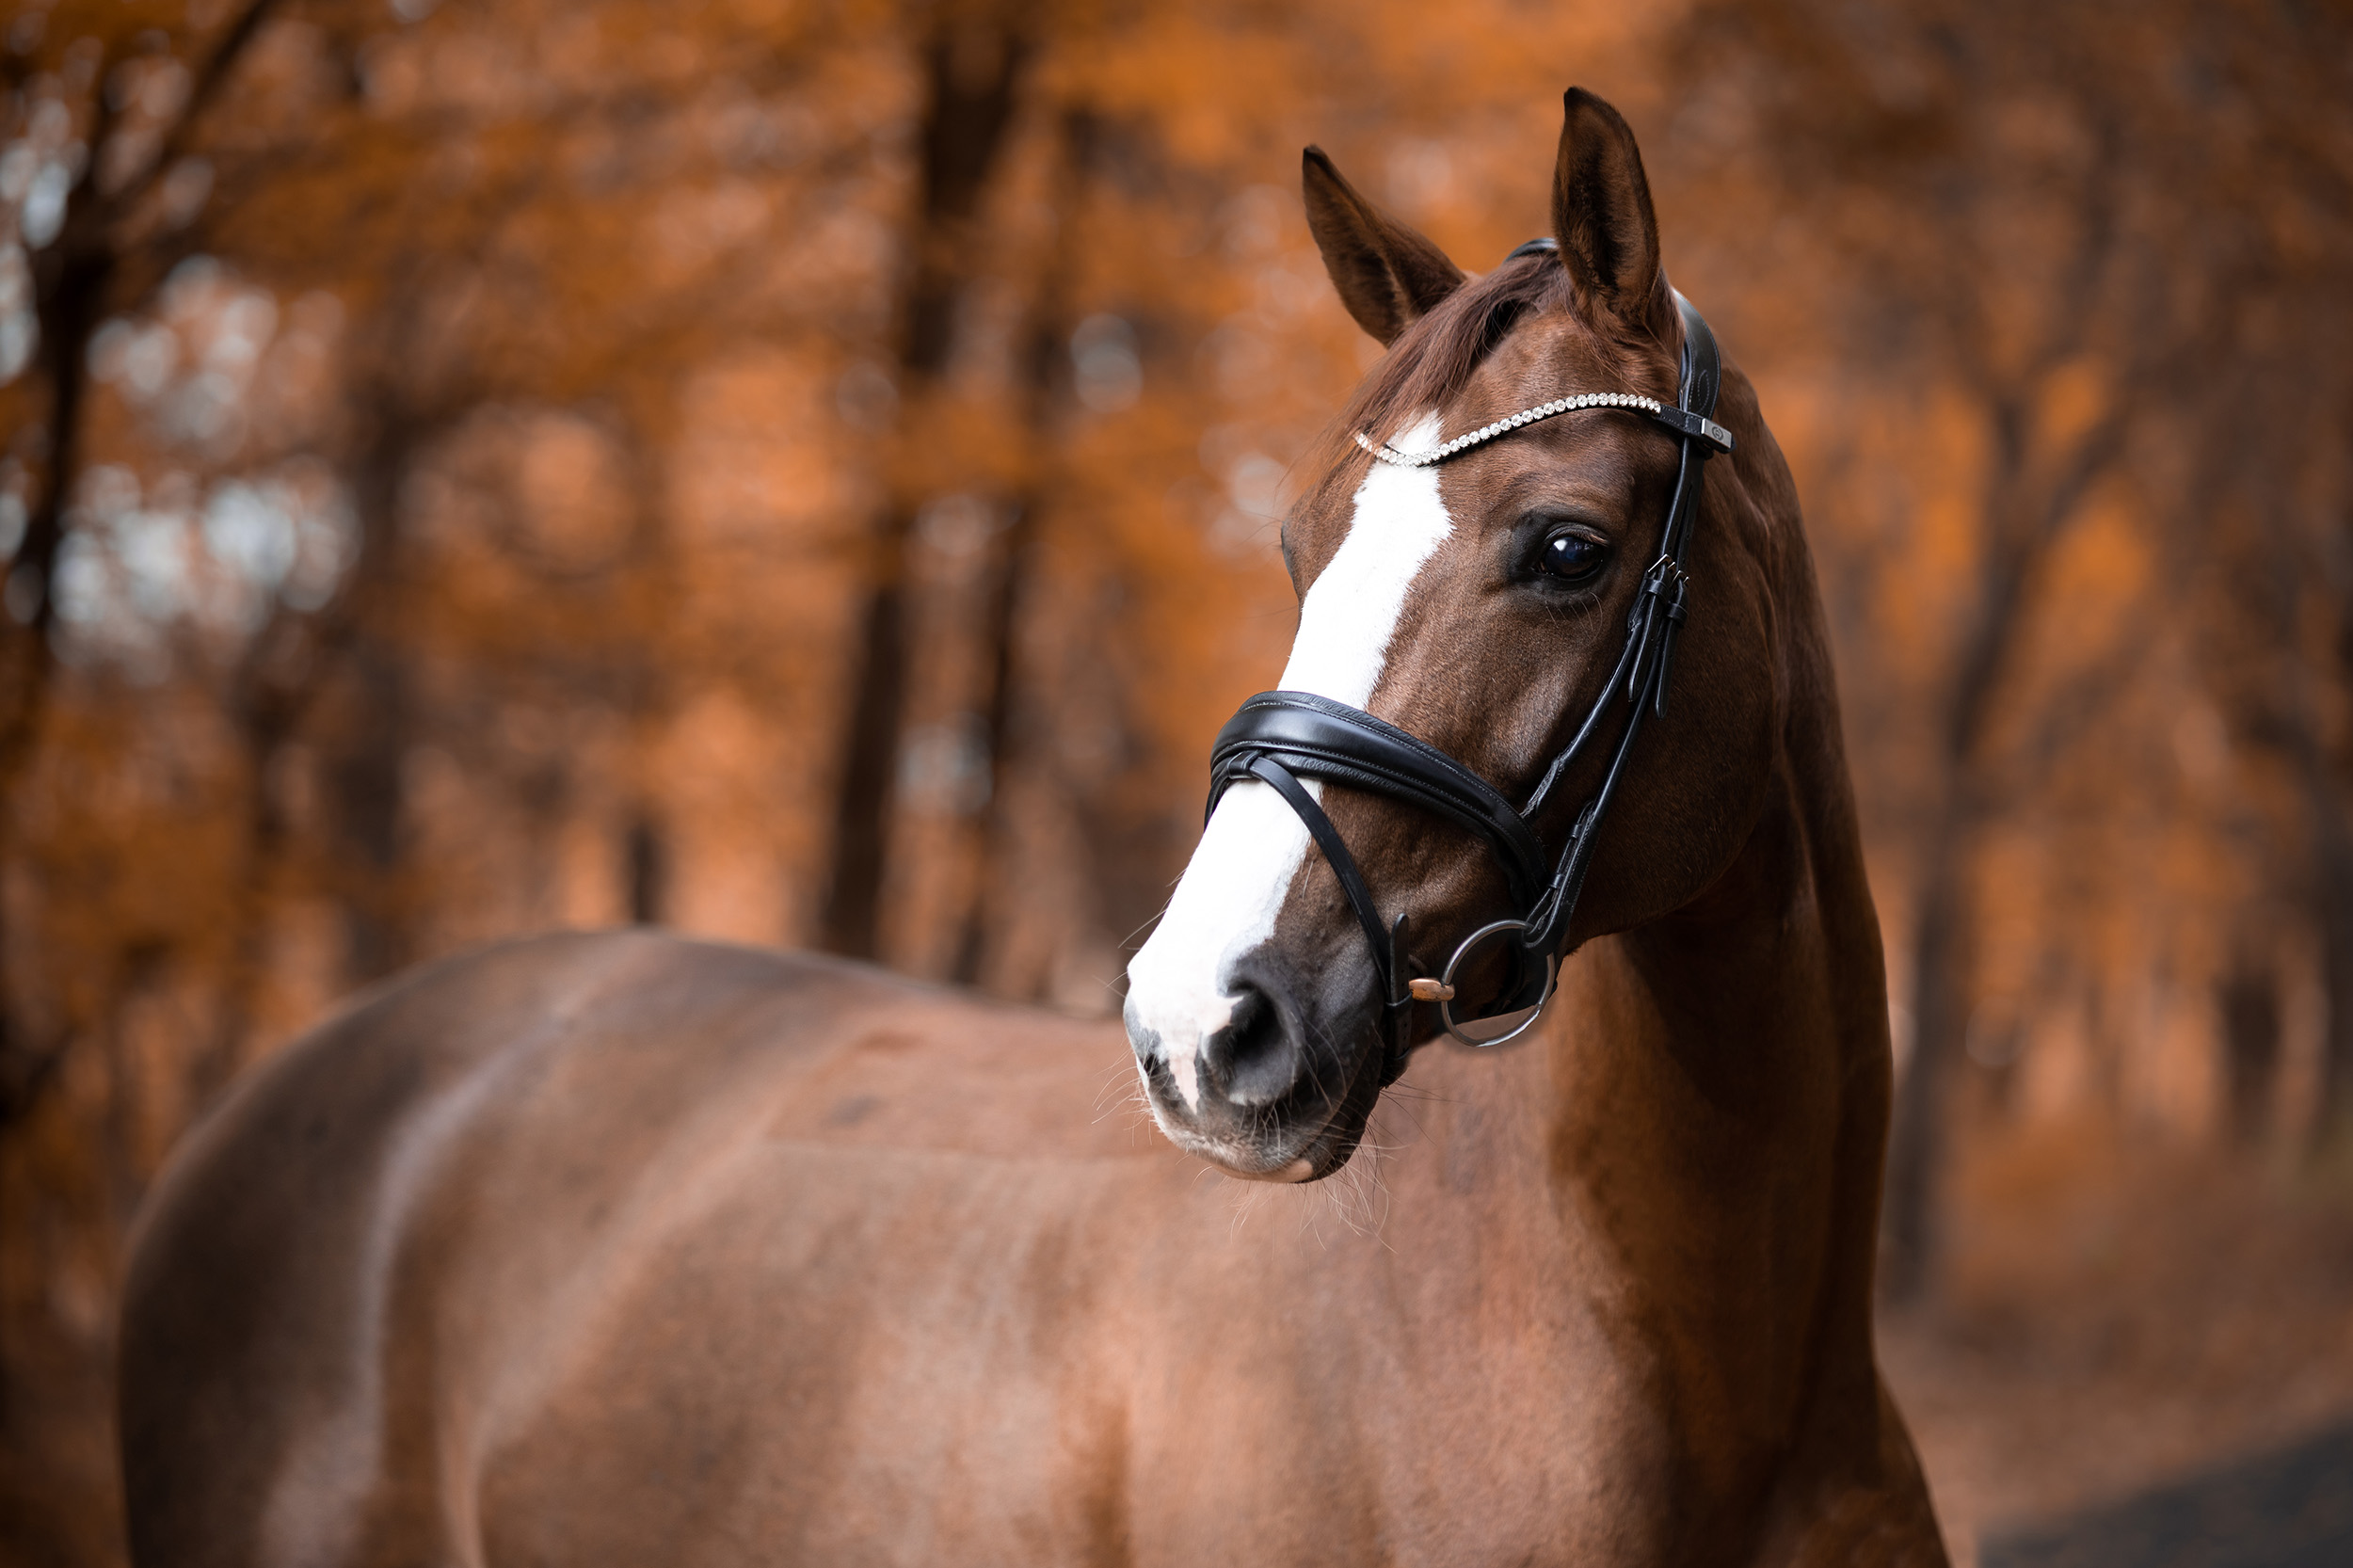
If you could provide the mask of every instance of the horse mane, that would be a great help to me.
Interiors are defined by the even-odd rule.
[[[1447,405],[1458,394],[1479,367],[1526,315],[1570,303],[1573,285],[1557,254],[1545,250],[1513,258],[1486,275],[1469,280],[1404,330],[1309,450],[1309,458],[1319,478],[1306,498],[1320,504],[1329,499],[1323,492],[1344,484],[1353,488],[1367,460],[1352,440],[1360,429],[1379,440],[1398,436],[1401,421],[1413,414]]]

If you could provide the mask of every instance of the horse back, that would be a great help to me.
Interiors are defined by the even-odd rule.
[[[134,1559],[142,1565],[451,1560],[480,1536],[471,1469],[547,1385],[563,1381],[562,1352],[647,1246],[702,1202],[731,1202],[729,1172],[776,1145],[866,1145],[868,1160],[892,1146],[1085,1155],[1131,1148],[1135,1141],[1090,1112],[1111,1055],[1102,1030],[996,1008],[849,965],[635,933],[545,937],[467,954],[392,983],[291,1047],[240,1083],[175,1156],[143,1214],[126,1278],[120,1346],[120,1431]]]

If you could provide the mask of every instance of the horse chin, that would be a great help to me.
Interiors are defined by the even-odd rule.
[[[1280,1160],[1251,1157],[1236,1150],[1209,1145],[1207,1142],[1184,1137],[1175,1141],[1211,1164],[1220,1174],[1238,1180],[1274,1185],[1306,1185],[1335,1175],[1348,1162],[1361,1136],[1361,1131],[1336,1137],[1337,1128],[1327,1126],[1308,1140],[1300,1153]]]
[[[1318,1178],[1312,1162],[1304,1157],[1273,1170],[1256,1172],[1226,1169],[1225,1174],[1241,1179],[1274,1184],[1301,1184]]]
[[[1280,1185],[1309,1183],[1331,1174],[1346,1161],[1345,1152],[1335,1160],[1326,1155],[1328,1127],[1320,1128],[1305,1139],[1286,1138],[1273,1149],[1217,1139],[1172,1123],[1164,1116],[1159,1116],[1162,1132],[1178,1147],[1209,1163],[1217,1172],[1233,1179]]]

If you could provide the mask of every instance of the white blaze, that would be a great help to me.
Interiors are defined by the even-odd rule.
[[[1199,1105],[1198,1057],[1203,1042],[1227,1022],[1237,997],[1227,992],[1234,962],[1270,936],[1286,893],[1311,844],[1305,825],[1273,789],[1254,780],[1231,786],[1212,816],[1156,932],[1129,965],[1129,1008],[1137,1023],[1157,1033],[1179,1094],[1190,1107]],[[1295,643],[1278,685],[1363,709],[1379,680],[1408,590],[1417,572],[1451,530],[1434,467],[1406,468],[1375,461],[1356,494],[1348,536],[1304,600]],[[1439,421],[1433,413],[1396,438],[1401,448],[1426,449],[1441,441]],[[1321,783],[1309,779],[1305,787],[1321,799]]]

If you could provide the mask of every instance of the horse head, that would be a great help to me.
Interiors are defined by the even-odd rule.
[[[1313,484],[1284,523],[1283,553],[1300,600],[1298,633],[1276,692],[1251,700],[1219,743],[1214,808],[1160,924],[1130,965],[1126,1021],[1152,1113],[1171,1139],[1238,1176],[1315,1180],[1344,1165],[1408,1051],[1446,1032],[1474,1046],[1518,1032],[1543,1009],[1560,959],[1592,938],[1639,926],[1689,905],[1731,864],[1759,814],[1785,699],[1772,641],[1770,536],[1735,463],[1704,460],[1767,436],[1745,381],[1722,374],[1705,324],[1669,287],[1641,157],[1627,123],[1599,98],[1571,90],[1553,179],[1553,238],[1525,245],[1487,276],[1470,279],[1426,238],[1372,207],[1313,147],[1305,155],[1305,211],[1330,276],[1352,316],[1388,348],[1326,438]]]

